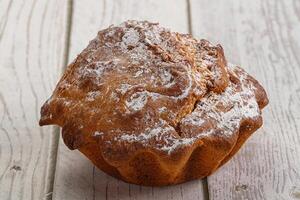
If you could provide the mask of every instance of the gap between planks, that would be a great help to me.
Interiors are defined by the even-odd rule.
[[[187,6],[187,17],[188,17],[187,19],[189,34],[193,35],[193,29],[192,16],[191,3],[190,1],[192,0],[186,0]],[[203,181],[202,180],[203,188],[203,197],[205,200],[209,200],[210,199],[209,196],[209,189],[207,177],[206,177],[202,179]]]
[[[46,194],[45,199],[48,200],[52,200],[52,196],[53,192],[55,175],[57,162],[57,157],[59,144],[60,134],[61,128],[57,127],[54,127],[52,135],[53,135],[53,140],[52,138],[53,143],[51,144],[52,152],[51,151],[52,158],[49,163],[50,165],[49,169],[49,173],[50,179],[49,177],[49,182],[46,187]],[[70,46],[71,32],[72,24],[73,4],[73,0],[68,0],[67,3],[66,16],[67,14],[66,21],[66,25],[67,25],[66,29],[66,33],[64,41],[65,41],[63,56],[63,63],[62,68],[60,73],[63,74],[65,69],[68,64],[69,52]]]
[[[187,8],[187,16],[188,30],[189,34],[193,35],[193,31],[192,14],[191,3],[190,1],[192,0],[186,0]],[[203,196],[204,200],[208,200],[210,199],[209,196],[209,189],[207,177],[206,177],[202,179],[203,189]]]

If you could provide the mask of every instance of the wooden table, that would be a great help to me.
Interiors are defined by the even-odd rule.
[[[72,1],[62,0],[0,0],[0,196],[0,200],[37,199],[73,200],[94,199],[154,199],[158,200],[173,199],[265,199],[269,200],[300,199],[300,0],[253,0],[249,1],[227,0],[87,0],[76,0]],[[266,89],[270,99],[270,104],[264,111],[264,126],[253,135],[234,158],[209,178],[170,187],[157,188],[132,185],[115,179],[97,170],[80,152],[68,150],[62,142],[58,127],[38,127],[40,107],[50,94],[63,71],[64,67],[87,45],[89,40],[95,37],[97,31],[113,23],[117,24],[127,19],[143,19],[158,22],[176,31],[193,34],[196,38],[205,38],[217,43],[221,43],[230,62],[239,64],[258,79]]]

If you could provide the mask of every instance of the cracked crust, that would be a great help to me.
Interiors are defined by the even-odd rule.
[[[98,35],[78,57],[69,65],[51,97],[42,107],[40,125],[56,124],[62,127],[62,134],[65,144],[71,149],[78,149],[84,154],[99,168],[111,175],[131,183],[146,185],[169,185],[207,176],[228,160],[240,147],[251,134],[262,125],[261,110],[268,102],[265,92],[258,82],[241,69],[235,66],[227,65],[221,45],[214,46],[205,40],[197,40],[187,35],[172,32],[153,23],[132,21],[128,21],[118,26],[112,26],[98,33]]]

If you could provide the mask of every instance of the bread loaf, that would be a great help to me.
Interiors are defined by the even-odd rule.
[[[173,32],[154,23],[143,21],[127,21],[118,26],[112,26],[100,32],[67,68],[51,96],[42,107],[40,125],[55,124],[62,127],[62,134],[65,144],[71,149],[77,149],[89,158],[98,168],[111,175],[130,183],[157,186],[176,184],[190,180],[207,176],[213,172],[233,156],[249,136],[262,125],[261,109],[267,105],[268,101],[265,91],[257,81],[238,66],[227,63],[221,45],[216,46],[205,40],[197,40],[190,35]]]

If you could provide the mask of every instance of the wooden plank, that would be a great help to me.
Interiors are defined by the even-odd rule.
[[[214,174],[208,178],[209,195],[210,199],[300,199],[300,105],[300,59],[299,55],[300,49],[300,6],[299,1],[293,0],[282,1],[276,0],[256,0],[244,2],[232,0],[226,1],[191,0],[191,13],[193,34],[200,38],[204,37],[216,42],[220,42],[225,48],[225,54],[229,61],[241,64],[246,70],[257,78],[265,87],[271,102],[264,111],[264,126],[253,136],[233,159]]]
[[[54,192],[54,199],[70,199],[74,200],[89,199],[203,199],[203,185],[201,180],[191,182],[177,186],[160,188],[144,187],[128,184],[113,178],[96,169],[87,159],[77,151],[69,151],[61,139],[59,146],[58,159],[55,179]],[[101,0],[103,1],[96,0],[82,1],[78,0],[74,1],[73,10],[72,26],[70,48],[70,62],[88,43],[88,41],[94,38],[99,30],[107,27],[111,24],[118,24],[128,19],[147,20],[159,22],[163,25],[181,32],[188,32],[188,18],[186,1],[182,0],[141,0],[137,1],[133,0],[125,1],[121,0],[111,1]]]
[[[25,0],[21,1],[3,0],[0,3],[0,199],[3,200],[7,199],[11,200],[24,199],[47,199],[51,197],[51,193],[54,175],[53,167],[55,167],[57,145],[58,141],[57,135],[53,134],[54,128],[49,127],[45,128],[40,128],[38,124],[40,106],[46,100],[53,89],[66,59],[64,55],[66,33],[67,1],[47,1]]]

